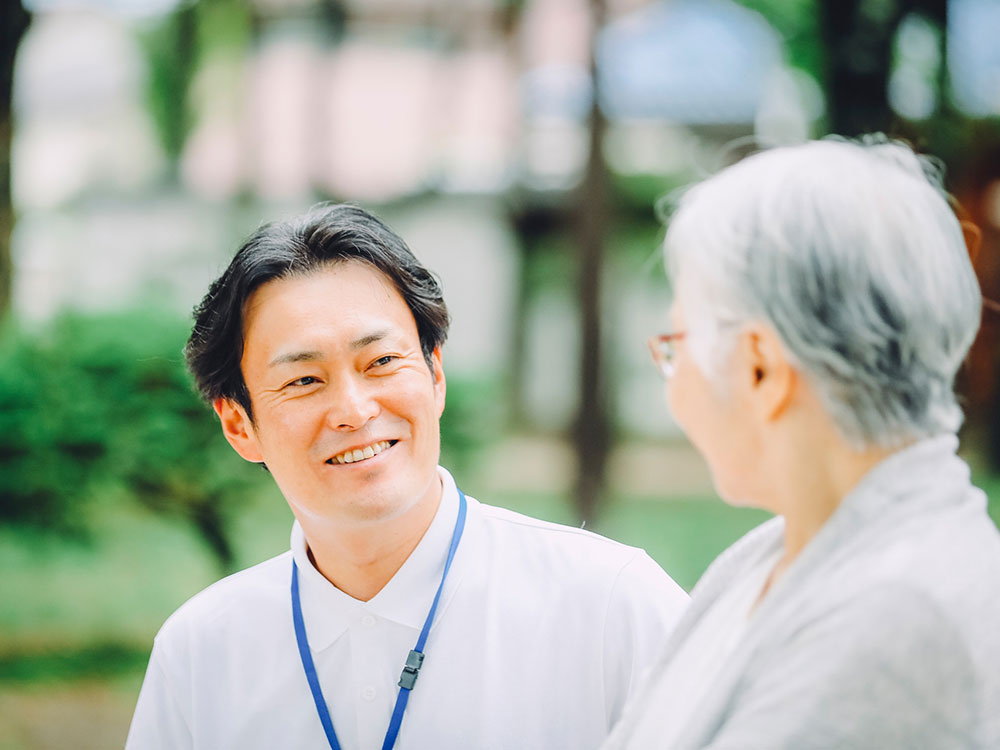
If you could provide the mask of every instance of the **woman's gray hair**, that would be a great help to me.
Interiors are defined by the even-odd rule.
[[[959,224],[943,193],[941,165],[878,135],[856,142],[830,139],[760,152],[689,189],[680,200],[664,241],[668,267],[676,283],[694,362],[716,383],[740,326],[761,320],[776,332],[793,364],[810,379],[838,428],[853,445],[892,447],[915,438],[958,430],[963,417],[953,392],[954,377],[976,335],[981,315],[981,295]]]

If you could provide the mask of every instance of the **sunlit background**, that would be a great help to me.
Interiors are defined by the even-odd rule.
[[[171,610],[219,576],[286,550],[292,516],[266,476],[231,453],[210,413],[193,395],[180,356],[193,307],[246,235],[263,222],[294,215],[321,201],[355,201],[384,217],[439,276],[455,322],[444,354],[450,398],[443,427],[443,458],[466,491],[484,501],[591,528],[646,549],[688,589],[712,557],[764,515],[728,508],[714,498],[708,471],[672,422],[643,341],[665,329],[669,290],[657,249],[663,233],[656,200],[758,148],[832,133],[888,132],[944,159],[950,189],[985,237],[976,265],[985,294],[1000,297],[1000,4],[989,0],[298,0],[3,0],[0,23],[0,425],[0,749],[121,747],[154,632]],[[959,383],[968,414],[962,447],[980,483],[1000,505],[1000,314],[986,310],[981,334]]]

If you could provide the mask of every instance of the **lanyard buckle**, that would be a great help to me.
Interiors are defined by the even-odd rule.
[[[415,683],[424,658],[424,654],[412,649],[409,653],[398,683],[399,687],[408,690],[412,690]]]

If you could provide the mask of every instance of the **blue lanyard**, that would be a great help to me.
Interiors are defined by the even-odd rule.
[[[464,494],[459,490],[459,509],[442,577],[426,619],[415,646],[409,653],[398,683],[400,688],[386,735],[381,750],[391,750],[394,745],[408,700],[417,678],[424,658],[424,648],[436,611],[445,582],[464,529],[467,503]],[[298,648],[303,666],[319,717],[332,750],[341,750],[318,678],[307,637],[302,612],[299,591],[297,566],[293,559],[291,586],[291,596],[293,620]]]

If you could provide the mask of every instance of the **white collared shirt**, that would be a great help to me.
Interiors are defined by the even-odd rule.
[[[425,649],[426,658],[410,698],[395,747],[401,750],[598,748],[687,602],[687,595],[643,552],[581,530],[539,521],[468,498],[468,518]],[[422,627],[442,573],[458,507],[458,492],[449,473],[440,469],[444,491],[438,512],[418,546],[388,584],[368,603],[354,599],[330,584],[310,563],[300,526],[292,527],[292,551],[224,579],[194,597],[169,618],[157,636],[126,745],[129,750],[328,748],[299,657],[292,622],[289,588],[293,556],[299,569],[303,616],[319,679],[343,750],[380,749],[391,716],[402,666]]]

